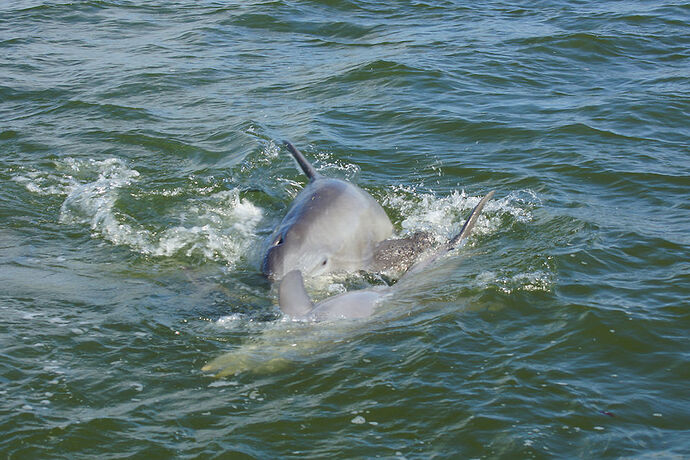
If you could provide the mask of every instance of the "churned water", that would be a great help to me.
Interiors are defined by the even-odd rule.
[[[0,2],[0,450],[2,458],[613,458],[626,457],[687,458],[690,454],[690,204],[690,8],[687,3],[661,0],[580,2],[324,1],[173,2],[28,0]],[[277,309],[275,289],[259,274],[262,244],[306,181],[280,143],[285,138],[299,146],[324,175],[349,179],[372,194],[386,209],[400,236],[425,229],[441,240],[457,232],[473,205],[488,191],[497,190],[468,244],[387,297],[371,320],[320,325],[286,322]],[[310,293],[318,299],[381,281],[368,275],[311,280]],[[220,363],[219,373],[201,370],[210,362]]]

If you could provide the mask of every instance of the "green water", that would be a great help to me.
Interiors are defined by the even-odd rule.
[[[4,458],[686,458],[690,455],[689,329],[690,265],[690,6],[670,1],[537,2],[401,2],[389,5],[369,1],[139,2],[109,1],[0,2],[0,456]],[[467,246],[424,272],[385,301],[371,320],[320,325],[291,323],[281,318],[274,289],[259,273],[262,245],[306,181],[281,145],[282,138],[298,144],[322,174],[352,180],[383,204],[400,236],[425,229],[441,240],[457,231],[479,196],[497,190]],[[310,293],[318,299],[377,282],[369,275],[311,280]],[[218,378],[201,369],[215,358],[226,359],[226,375]]]

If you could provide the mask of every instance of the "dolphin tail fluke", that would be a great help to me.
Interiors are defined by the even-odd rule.
[[[293,317],[303,317],[312,310],[313,305],[307,294],[301,272],[298,270],[294,270],[287,273],[280,282],[279,293],[279,305],[282,312]]]
[[[297,162],[304,173],[310,180],[315,178],[318,174],[313,167],[305,157],[293,144],[288,141],[284,141],[284,143]]]
[[[491,191],[480,200],[473,210],[463,226],[462,230],[447,243],[448,250],[452,250],[466,239],[471,233],[485,205],[494,195],[495,191]]]

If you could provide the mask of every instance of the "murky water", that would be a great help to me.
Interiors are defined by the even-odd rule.
[[[671,2],[503,3],[404,2],[393,5],[365,2],[61,2],[24,1],[0,4],[0,356],[0,451],[6,458],[178,458],[403,457],[410,458],[687,457],[690,453],[689,413],[690,181],[690,7]],[[281,144],[283,138],[298,144],[322,174],[351,180],[372,194],[386,209],[400,236],[425,229],[441,240],[457,232],[472,207],[488,190],[497,190],[468,244],[387,297],[371,320],[318,325],[285,321],[276,306],[276,292],[259,273],[262,244],[306,182]],[[369,286],[378,280],[357,274],[308,281],[314,299]],[[223,364],[221,378],[201,369],[214,360]]]

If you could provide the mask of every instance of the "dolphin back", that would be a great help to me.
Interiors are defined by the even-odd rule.
[[[311,181],[318,176],[318,174],[309,161],[305,157],[293,144],[288,141],[284,141],[284,143],[294,158],[297,162],[304,173]]]

